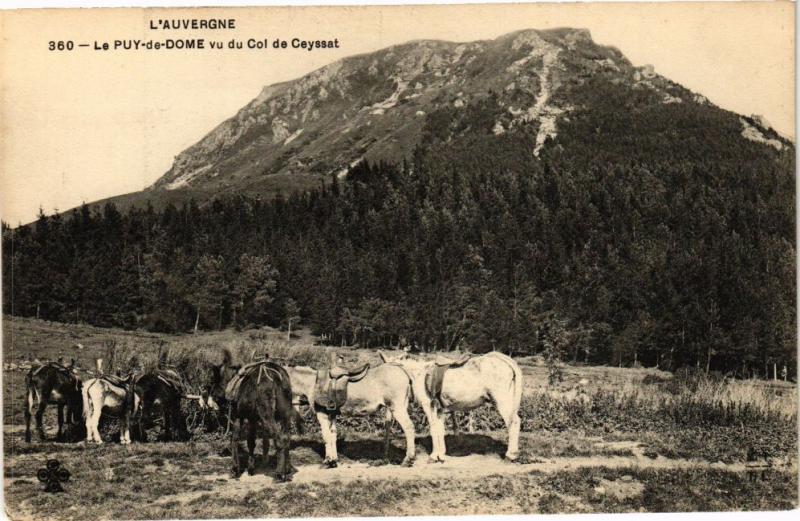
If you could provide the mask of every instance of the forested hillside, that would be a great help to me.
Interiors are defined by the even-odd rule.
[[[584,30],[527,31],[468,45],[418,42],[345,61],[289,84],[276,85],[179,157],[160,189],[135,194],[154,203],[119,210],[111,203],[41,218],[29,226],[3,230],[3,301],[6,312],[55,320],[167,331],[184,331],[256,325],[307,325],[329,342],[373,346],[411,342],[425,350],[499,350],[518,355],[537,353],[583,362],[677,368],[681,366],[767,376],[775,363],[795,371],[794,145],[774,132],[764,120],[732,114],[646,68],[634,68],[616,49],[596,46]],[[273,148],[290,146],[298,155],[317,153],[300,141],[314,138],[322,156],[338,149],[321,147],[331,139],[346,151],[346,159],[370,156],[347,170],[314,169],[298,163],[297,191],[280,196],[239,182],[250,174],[265,182],[273,176],[238,169],[252,154],[273,161]],[[337,88],[341,96],[314,98],[330,120],[344,121],[295,138],[266,120],[279,111],[301,110],[292,92]],[[180,181],[221,195],[175,207],[157,196]],[[374,85],[383,69],[396,75],[391,87],[372,94],[382,102],[360,108],[359,86]],[[364,138],[340,143],[351,132]],[[349,113],[336,112],[346,100]]]
[[[591,82],[564,91],[572,100],[591,96],[594,109],[577,114],[547,143],[538,159],[530,153],[536,133],[458,132],[499,111],[491,99],[461,114],[430,118],[424,130],[428,144],[402,164],[360,164],[309,192],[270,200],[236,197],[156,211],[145,207],[122,214],[110,203],[97,213],[84,207],[64,216],[41,216],[33,226],[3,230],[4,308],[17,315],[166,331],[219,328],[300,321],[332,342],[370,346],[396,344],[402,336],[426,350],[499,350],[519,355],[545,351],[570,360],[627,365],[636,363],[673,369],[684,365],[765,376],[774,363],[795,368],[794,307],[795,282],[793,146],[780,150],[741,138],[738,117],[710,106],[652,103],[627,111],[635,92],[611,83]],[[437,120],[456,136],[442,141]]]

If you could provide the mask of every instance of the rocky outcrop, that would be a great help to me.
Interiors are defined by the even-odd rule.
[[[410,156],[416,146],[426,140],[450,141],[458,131],[494,136],[524,131],[533,137],[530,153],[539,158],[550,142],[558,142],[559,126],[588,107],[584,102],[572,102],[562,89],[601,77],[614,85],[623,85],[649,93],[640,97],[654,104],[679,105],[684,103],[709,104],[703,96],[688,91],[657,74],[652,64],[635,68],[618,49],[595,44],[587,30],[566,28],[543,31],[527,30],[504,35],[494,40],[463,43],[416,41],[337,61],[296,80],[264,87],[257,97],[195,144],[179,154],[168,172],[150,189],[191,190],[193,194],[262,193],[293,186],[318,186],[320,176],[345,175],[349,166],[362,159],[399,161]],[[767,122],[756,117],[741,130],[744,138],[780,148]],[[490,105],[490,117],[475,117],[476,113]]]
[[[500,135],[526,125],[536,127],[537,138],[531,154],[539,155],[548,138],[557,137],[558,120],[569,109],[552,101],[563,79],[575,65],[598,68],[622,78],[631,67],[618,51],[596,45],[587,30],[561,29],[549,31],[519,31],[491,41],[460,43],[417,41],[385,49],[374,53],[340,60],[296,80],[264,87],[257,97],[197,143],[177,156],[170,170],[154,184],[154,189],[200,188],[207,191],[236,190],[238,185],[256,186],[271,175],[312,173],[322,175],[341,172],[341,167],[361,158],[398,160],[409,155],[421,138],[428,120],[446,107],[467,114],[468,108],[486,98],[490,92],[500,93],[498,102],[510,115],[482,130]]]

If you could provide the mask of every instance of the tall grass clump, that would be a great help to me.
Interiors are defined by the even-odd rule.
[[[737,460],[756,457],[784,457],[797,451],[797,399],[795,386],[767,386],[763,382],[733,381],[697,373],[692,375],[679,375],[670,379],[645,379],[638,383],[630,382],[616,390],[599,389],[593,392],[568,393],[551,390],[533,393],[523,398],[520,414],[525,431],[557,431],[575,430],[602,435],[610,433],[637,433],[637,437],[649,433],[657,433],[663,440],[671,440],[666,445],[673,456],[706,456],[710,459]]]

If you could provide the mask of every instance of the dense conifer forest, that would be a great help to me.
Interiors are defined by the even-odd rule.
[[[565,91],[580,103],[582,95],[605,100],[562,125],[538,158],[532,156],[534,129],[499,135],[473,131],[499,111],[492,98],[457,115],[442,113],[428,116],[423,147],[402,164],[360,162],[344,178],[330,177],[315,190],[270,198],[240,196],[180,206],[133,208],[124,214],[111,204],[40,217],[30,225],[3,229],[3,302],[6,312],[54,320],[170,332],[254,326],[307,326],[331,343],[374,347],[409,342],[424,350],[499,350],[516,355],[543,353],[578,362],[654,366],[673,370],[683,365],[744,375],[772,376],[773,363],[795,370],[794,150],[791,144],[781,151],[741,138],[739,119],[712,106],[649,104],[646,111],[631,108],[638,94],[591,83]]]

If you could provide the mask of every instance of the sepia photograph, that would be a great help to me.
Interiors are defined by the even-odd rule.
[[[67,8],[0,9],[0,217],[2,221],[2,452],[4,512],[10,520],[205,519],[787,511],[798,509],[798,403],[796,217],[795,3],[777,2],[491,3],[435,5]]]

